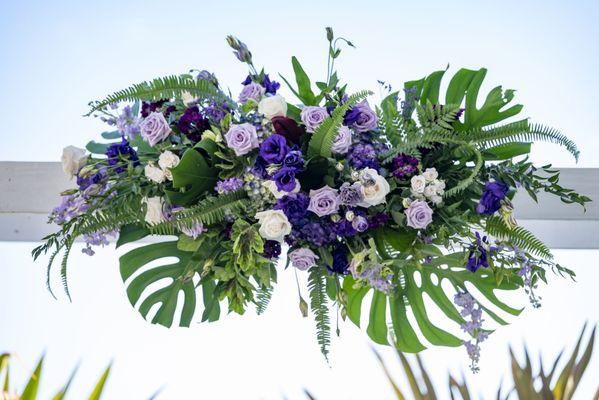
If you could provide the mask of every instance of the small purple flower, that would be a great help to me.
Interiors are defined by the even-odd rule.
[[[291,192],[295,189],[296,185],[295,173],[295,169],[287,167],[282,167],[273,177],[273,178],[279,191],[287,192]]]
[[[119,116],[116,123],[117,128],[121,134],[129,139],[134,139],[140,132],[140,119],[138,116],[134,115],[131,106],[125,106],[122,112]]]
[[[356,231],[361,232],[365,232],[368,228],[368,222],[366,218],[362,216],[356,216],[352,222],[352,226]]]
[[[351,167],[355,169],[372,168],[378,171],[379,170],[379,166],[377,158],[377,154],[374,148],[371,144],[367,143],[360,142],[352,146],[348,154],[347,159]]]
[[[494,181],[492,182],[488,182],[485,184],[485,188],[477,206],[476,210],[479,214],[492,215],[501,208],[501,202],[505,197],[510,187],[504,183],[500,181]]]
[[[476,231],[476,241],[470,247],[466,268],[473,273],[477,271],[479,267],[487,268],[489,267],[488,258],[488,253],[487,249],[488,243],[486,235],[481,238],[480,234]]]
[[[286,167],[291,168],[297,171],[302,171],[304,166],[303,154],[302,154],[301,150],[290,150],[285,156],[282,164]]]
[[[209,120],[200,113],[198,106],[194,106],[187,108],[177,123],[179,130],[190,140],[195,143],[200,141],[202,133],[210,128]]]
[[[287,154],[290,150],[288,146],[284,137],[278,134],[273,134],[264,140],[264,141],[260,146],[259,154],[267,163],[274,164],[281,164]]]
[[[109,165],[114,167],[114,171],[119,174],[127,170],[128,162],[133,162],[133,166],[139,165],[138,157],[137,153],[130,145],[127,139],[123,137],[121,143],[114,143],[110,145],[106,151],[107,160]]]
[[[400,154],[393,159],[393,168],[392,173],[397,179],[401,180],[405,180],[418,171],[418,159],[410,155],[404,154]]]
[[[259,102],[265,92],[265,88],[259,84],[254,82],[250,82],[244,86],[240,94],[238,99],[239,103],[244,103],[251,99],[257,102]]]
[[[275,203],[274,209],[278,209],[283,211],[287,217],[290,222],[295,225],[302,219],[306,218],[308,211],[307,209],[310,201],[308,196],[304,193],[299,192],[295,194],[291,193],[282,197],[283,198],[278,199],[276,205]]]
[[[252,124],[246,123],[240,124],[232,124],[225,136],[226,141],[229,148],[233,149],[237,156],[241,156],[248,153],[259,146],[256,128]]]
[[[268,93],[274,95],[280,87],[280,83],[276,81],[271,81],[268,74],[265,74],[264,78],[262,82],[262,86],[266,89],[266,93]]]
[[[219,124],[225,116],[230,112],[230,108],[226,102],[213,102],[203,108],[203,113],[210,119]]]
[[[198,238],[201,234],[207,230],[201,222],[194,222],[190,227],[182,226],[180,228],[181,232],[187,236],[188,236],[194,239],[194,240]]]
[[[306,131],[312,133],[316,130],[325,119],[329,117],[326,107],[310,106],[306,106],[301,112],[300,116],[302,121],[306,127]]]
[[[406,218],[408,226],[417,229],[425,229],[432,221],[433,210],[430,207],[426,201],[416,200],[411,202],[407,209],[405,211]]]
[[[281,245],[278,241],[270,240],[266,240],[264,244],[264,250],[262,255],[266,258],[271,260],[277,258],[278,258],[281,253]]]
[[[158,112],[152,112],[140,123],[140,131],[142,138],[152,146],[154,146],[168,137],[172,132],[163,114]]]
[[[244,183],[243,178],[235,177],[230,178],[218,181],[216,185],[215,190],[220,194],[232,193],[242,188]]]
[[[327,185],[317,190],[310,190],[310,203],[308,209],[320,217],[336,213],[339,209],[338,191]]]
[[[350,113],[346,115],[345,119],[349,121],[349,126],[357,132],[367,132],[374,129],[378,126],[378,118],[376,114],[370,107],[367,101],[365,100],[356,105],[350,112]]]

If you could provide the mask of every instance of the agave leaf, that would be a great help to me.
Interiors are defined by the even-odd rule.
[[[3,387],[3,391],[5,392],[9,392],[10,379],[9,368],[9,364],[10,354],[8,353],[2,353],[4,354],[0,354],[0,376],[4,370],[5,372],[5,377]]]
[[[573,396],[576,390],[584,372],[587,367],[591,357],[593,349],[596,330],[596,325],[593,329],[586,347],[578,362],[575,364],[568,380],[564,394],[564,400],[570,400]],[[583,337],[584,329],[580,336]]]
[[[101,396],[103,390],[111,368],[111,365],[109,365],[104,372],[100,378],[92,392],[89,397],[89,400],[99,400]]]
[[[61,390],[51,399],[54,400],[63,400],[69,389],[71,384],[73,381],[75,376],[78,369],[78,365],[72,372],[68,380]]]
[[[571,395],[569,388],[569,382],[572,378],[573,371],[576,364],[576,359],[578,354],[585,330],[586,330],[586,323],[582,330],[575,347],[568,361],[562,370],[558,378],[553,390],[553,394],[556,400],[567,400],[567,395]]]
[[[37,394],[39,386],[44,358],[44,356],[42,356],[39,361],[34,371],[29,379],[23,392],[20,397],[20,400],[34,400],[37,398]]]
[[[404,372],[405,373],[412,391],[415,400],[426,400],[425,394],[421,392],[420,386],[419,385],[418,380],[410,364],[404,354],[396,348],[396,351],[401,362]]]
[[[372,350],[377,358],[382,368],[384,373],[393,389],[394,393],[398,400],[405,400],[405,397],[391,376],[391,375],[384,361],[378,352],[373,348],[372,349]]]
[[[526,357],[527,359],[525,368],[522,368],[518,362],[511,348],[509,350],[511,360],[512,374],[515,386],[515,389],[520,399],[534,399],[538,397],[536,391],[534,390],[532,372],[528,368],[529,364],[528,356]]]
[[[417,353],[416,358],[420,371],[420,375],[421,379],[424,383],[427,390],[427,400],[435,400],[437,397],[432,382],[428,373],[425,368],[421,358]]]
[[[461,384],[454,378],[450,375],[449,378],[449,389],[451,397],[452,400],[454,400],[454,389],[457,389],[461,396],[462,400],[471,400],[471,397],[466,382],[464,378],[462,378],[463,383]]]

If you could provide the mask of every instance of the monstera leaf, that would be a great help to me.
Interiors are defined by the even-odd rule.
[[[394,345],[401,351],[415,353],[426,348],[417,336],[416,330],[407,317],[408,308],[412,311],[419,329],[424,337],[433,345],[458,346],[462,344],[461,339],[435,325],[430,319],[424,299],[425,293],[447,317],[459,325],[465,322],[460,313],[441,285],[444,280],[449,281],[456,290],[465,290],[467,282],[474,285],[490,303],[509,314],[518,315],[522,310],[513,308],[504,303],[494,294],[494,290],[516,290],[519,286],[517,282],[504,280],[498,285],[491,271],[483,268],[474,273],[464,269],[466,253],[461,252],[444,255],[434,246],[428,246],[421,249],[424,253],[435,257],[429,263],[418,266],[411,260],[397,259],[393,262],[400,274],[397,289],[390,296],[369,287],[354,288],[355,281],[350,277],[345,277],[343,285],[348,297],[346,311],[351,321],[360,327],[362,303],[371,290],[372,292],[368,321],[367,332],[373,341],[380,344],[389,344],[389,336],[395,339]],[[400,254],[390,244],[379,239],[377,245],[386,247],[378,252],[384,254],[394,252],[393,259]],[[487,314],[502,325],[507,323],[490,309],[482,307]],[[386,316],[389,308],[390,322]],[[389,325],[392,331],[390,336]]]
[[[173,325],[179,300],[179,293],[183,293],[183,302],[180,313],[179,326],[189,327],[196,310],[196,286],[193,279],[199,268],[203,266],[210,243],[205,242],[205,246],[199,245],[192,251],[181,250],[178,246],[178,239],[159,243],[153,243],[133,249],[120,257],[120,270],[123,281],[127,284],[127,295],[132,305],[137,308],[144,318],[148,319],[148,315],[153,306],[160,305],[150,322],[168,327]],[[213,321],[218,319],[220,312],[219,302],[213,294],[215,285],[213,281],[201,281],[205,310],[201,321]],[[118,245],[145,237],[143,228],[129,227],[122,230]],[[164,263],[148,268],[149,263],[167,258],[173,257],[177,259],[174,263]],[[142,301],[142,296],[145,291],[149,292]]]
[[[179,164],[174,168],[172,168],[173,186],[176,189],[183,189],[186,191],[166,191],[167,195],[172,203],[177,205],[184,206],[192,204],[205,192],[213,188],[218,178],[217,170],[211,165],[209,157],[192,148],[187,150],[183,155]],[[201,150],[206,150],[202,147]]]
[[[515,91],[510,89],[503,90],[501,86],[494,87],[488,94],[482,106],[478,109],[477,100],[480,89],[487,72],[485,68],[477,70],[471,70],[462,68],[456,73],[449,82],[445,97],[445,104],[449,105],[460,106],[464,103],[464,123],[457,121],[454,125],[455,130],[464,131],[475,128],[481,128],[495,124],[519,113],[523,106],[519,104],[505,108],[513,99]],[[426,77],[419,80],[405,82],[404,87],[409,90],[413,90],[421,105],[425,106],[429,100],[431,104],[440,104],[440,87],[442,79],[446,71],[442,70],[431,73]]]

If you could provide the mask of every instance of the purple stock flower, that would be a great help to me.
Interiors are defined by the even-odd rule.
[[[418,159],[410,155],[404,154],[400,154],[393,159],[393,167],[392,174],[398,179],[403,180],[408,178],[416,172],[418,171]]]
[[[347,159],[350,165],[355,169],[372,168],[378,171],[379,170],[379,166],[377,158],[377,154],[374,148],[371,144],[365,143],[360,142],[352,146],[348,154]]]
[[[243,179],[237,177],[233,177],[227,179],[221,180],[217,182],[215,189],[219,194],[224,194],[234,192],[242,188],[244,183]]]
[[[278,209],[283,211],[291,223],[296,224],[307,216],[307,208],[309,204],[309,197],[304,193],[300,193],[295,194],[291,193],[277,200],[277,202],[274,207],[274,209]]]
[[[135,150],[130,145],[128,140],[123,137],[121,142],[111,144],[107,149],[105,153],[109,165],[114,167],[114,171],[118,174],[126,171],[129,162],[133,162],[134,167],[135,166],[139,165],[138,156]]]
[[[268,240],[264,243],[263,257],[270,259],[278,258],[281,253],[281,245],[278,241]]]
[[[504,183],[500,181],[492,181],[485,183],[485,188],[477,206],[476,210],[479,214],[492,215],[501,208],[501,202],[505,197],[510,187]]]
[[[191,141],[195,143],[200,141],[202,133],[210,128],[209,120],[201,114],[198,106],[193,106],[188,108],[187,108],[177,123],[179,130]]]
[[[295,172],[297,171],[293,168],[287,167],[282,167],[273,177],[273,178],[279,191],[287,192],[291,192],[295,189],[296,185]]]
[[[287,154],[290,150],[288,146],[284,137],[278,134],[273,134],[264,140],[264,141],[260,146],[259,153],[262,158],[268,163],[273,164],[281,164]]]

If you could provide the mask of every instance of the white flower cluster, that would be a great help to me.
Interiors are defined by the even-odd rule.
[[[162,183],[166,180],[172,180],[172,174],[171,169],[177,166],[180,161],[179,157],[170,151],[167,150],[160,155],[158,161],[158,167],[151,162],[146,165],[144,171],[146,177],[152,181],[158,183]]]
[[[438,171],[434,168],[427,168],[422,174],[411,177],[411,192],[413,197],[420,200],[426,199],[436,205],[440,204],[442,201],[442,196],[445,190],[445,181],[438,179]]]

